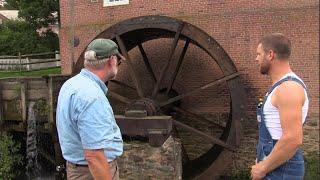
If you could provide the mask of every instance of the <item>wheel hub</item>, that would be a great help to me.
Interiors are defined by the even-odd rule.
[[[127,105],[126,112],[133,111],[146,111],[146,115],[149,116],[154,116],[159,114],[159,110],[160,108],[155,101],[149,98],[143,98],[134,101]]]

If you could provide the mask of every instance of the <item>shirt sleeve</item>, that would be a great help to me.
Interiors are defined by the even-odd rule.
[[[79,111],[79,115],[77,119],[77,125],[83,148],[86,149],[101,149],[106,148],[108,143],[114,139],[114,130],[112,121],[114,121],[114,115],[110,105],[108,103],[104,98],[86,98],[82,104],[81,108]]]

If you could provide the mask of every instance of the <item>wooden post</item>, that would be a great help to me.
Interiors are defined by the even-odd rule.
[[[3,114],[3,106],[2,91],[2,84],[0,81],[0,125],[4,119]]]
[[[55,58],[56,60],[60,60],[60,56],[59,51],[55,51]],[[60,67],[61,65],[60,61],[56,61],[56,67]]]
[[[49,108],[48,115],[48,119],[50,127],[54,124],[53,105],[53,82],[52,77],[49,77],[48,82],[48,86],[47,84],[48,90],[47,104]]]
[[[53,93],[53,77],[49,77],[48,82],[48,86],[47,84],[48,90],[48,96],[47,101],[49,108],[48,117],[49,125],[49,129],[51,133],[52,141],[54,146],[55,154],[55,163],[56,168],[60,169],[60,168],[64,169],[65,168],[64,165],[65,164],[62,154],[59,142],[58,137],[55,120],[54,117],[54,107],[53,98],[54,100]],[[59,176],[62,175],[59,169],[59,175],[58,173],[56,179],[60,179]]]
[[[28,85],[27,81],[24,80],[20,82],[21,86],[20,90],[21,92],[21,101],[22,117],[23,125],[26,125],[27,123],[27,92],[26,94],[28,86]]]
[[[21,76],[22,67],[22,63],[21,54],[19,51],[19,58],[18,56],[19,60],[19,70]]]
[[[26,57],[26,62],[28,63],[26,67],[26,70],[29,71],[30,71],[30,63],[29,65],[30,62],[29,57]]]

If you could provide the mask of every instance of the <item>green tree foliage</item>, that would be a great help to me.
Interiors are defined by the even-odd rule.
[[[52,52],[59,49],[59,41],[57,35],[50,31],[49,31],[41,36],[39,34],[32,25],[24,21],[11,20],[6,22],[0,26],[0,55],[18,55],[18,53],[25,54],[45,52]]]
[[[22,164],[22,156],[18,153],[19,151],[20,145],[17,143],[13,141],[12,137],[7,135],[3,133],[0,133],[0,179],[11,179],[18,175],[16,170],[16,166],[17,167]]]
[[[7,4],[4,6],[8,9],[15,9],[19,10],[19,17],[25,20],[30,23],[33,27],[37,28],[46,27],[50,24],[54,24],[59,21],[57,20],[59,19],[57,13],[59,13],[59,0],[6,0]]]
[[[14,9],[19,10],[18,17],[23,20],[17,21],[9,21],[1,25],[0,26],[0,55],[18,55],[19,51],[22,54],[26,54],[44,52],[51,52],[59,49],[59,41],[58,36],[48,29],[47,27],[51,24],[52,25],[57,24],[59,17],[59,0],[6,0],[5,9]],[[37,32],[40,28],[47,28],[47,30],[48,31],[42,32],[41,37]]]
[[[18,10],[19,8],[19,2],[21,1],[17,0],[6,0],[6,3],[4,7],[6,8],[4,9],[11,10]]]

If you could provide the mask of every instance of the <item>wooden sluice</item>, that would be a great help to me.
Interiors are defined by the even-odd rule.
[[[40,151],[41,156],[46,159],[55,167],[60,164],[64,164],[64,160],[62,158],[55,125],[55,108],[59,91],[62,85],[70,76],[54,75],[55,76],[33,77],[28,77],[10,78],[0,79],[0,132],[27,133],[28,108],[29,102],[35,102],[34,111],[38,112],[36,118],[37,124],[37,130],[41,133],[47,134],[52,139],[48,139],[51,143],[54,149],[54,153],[46,151]]]

